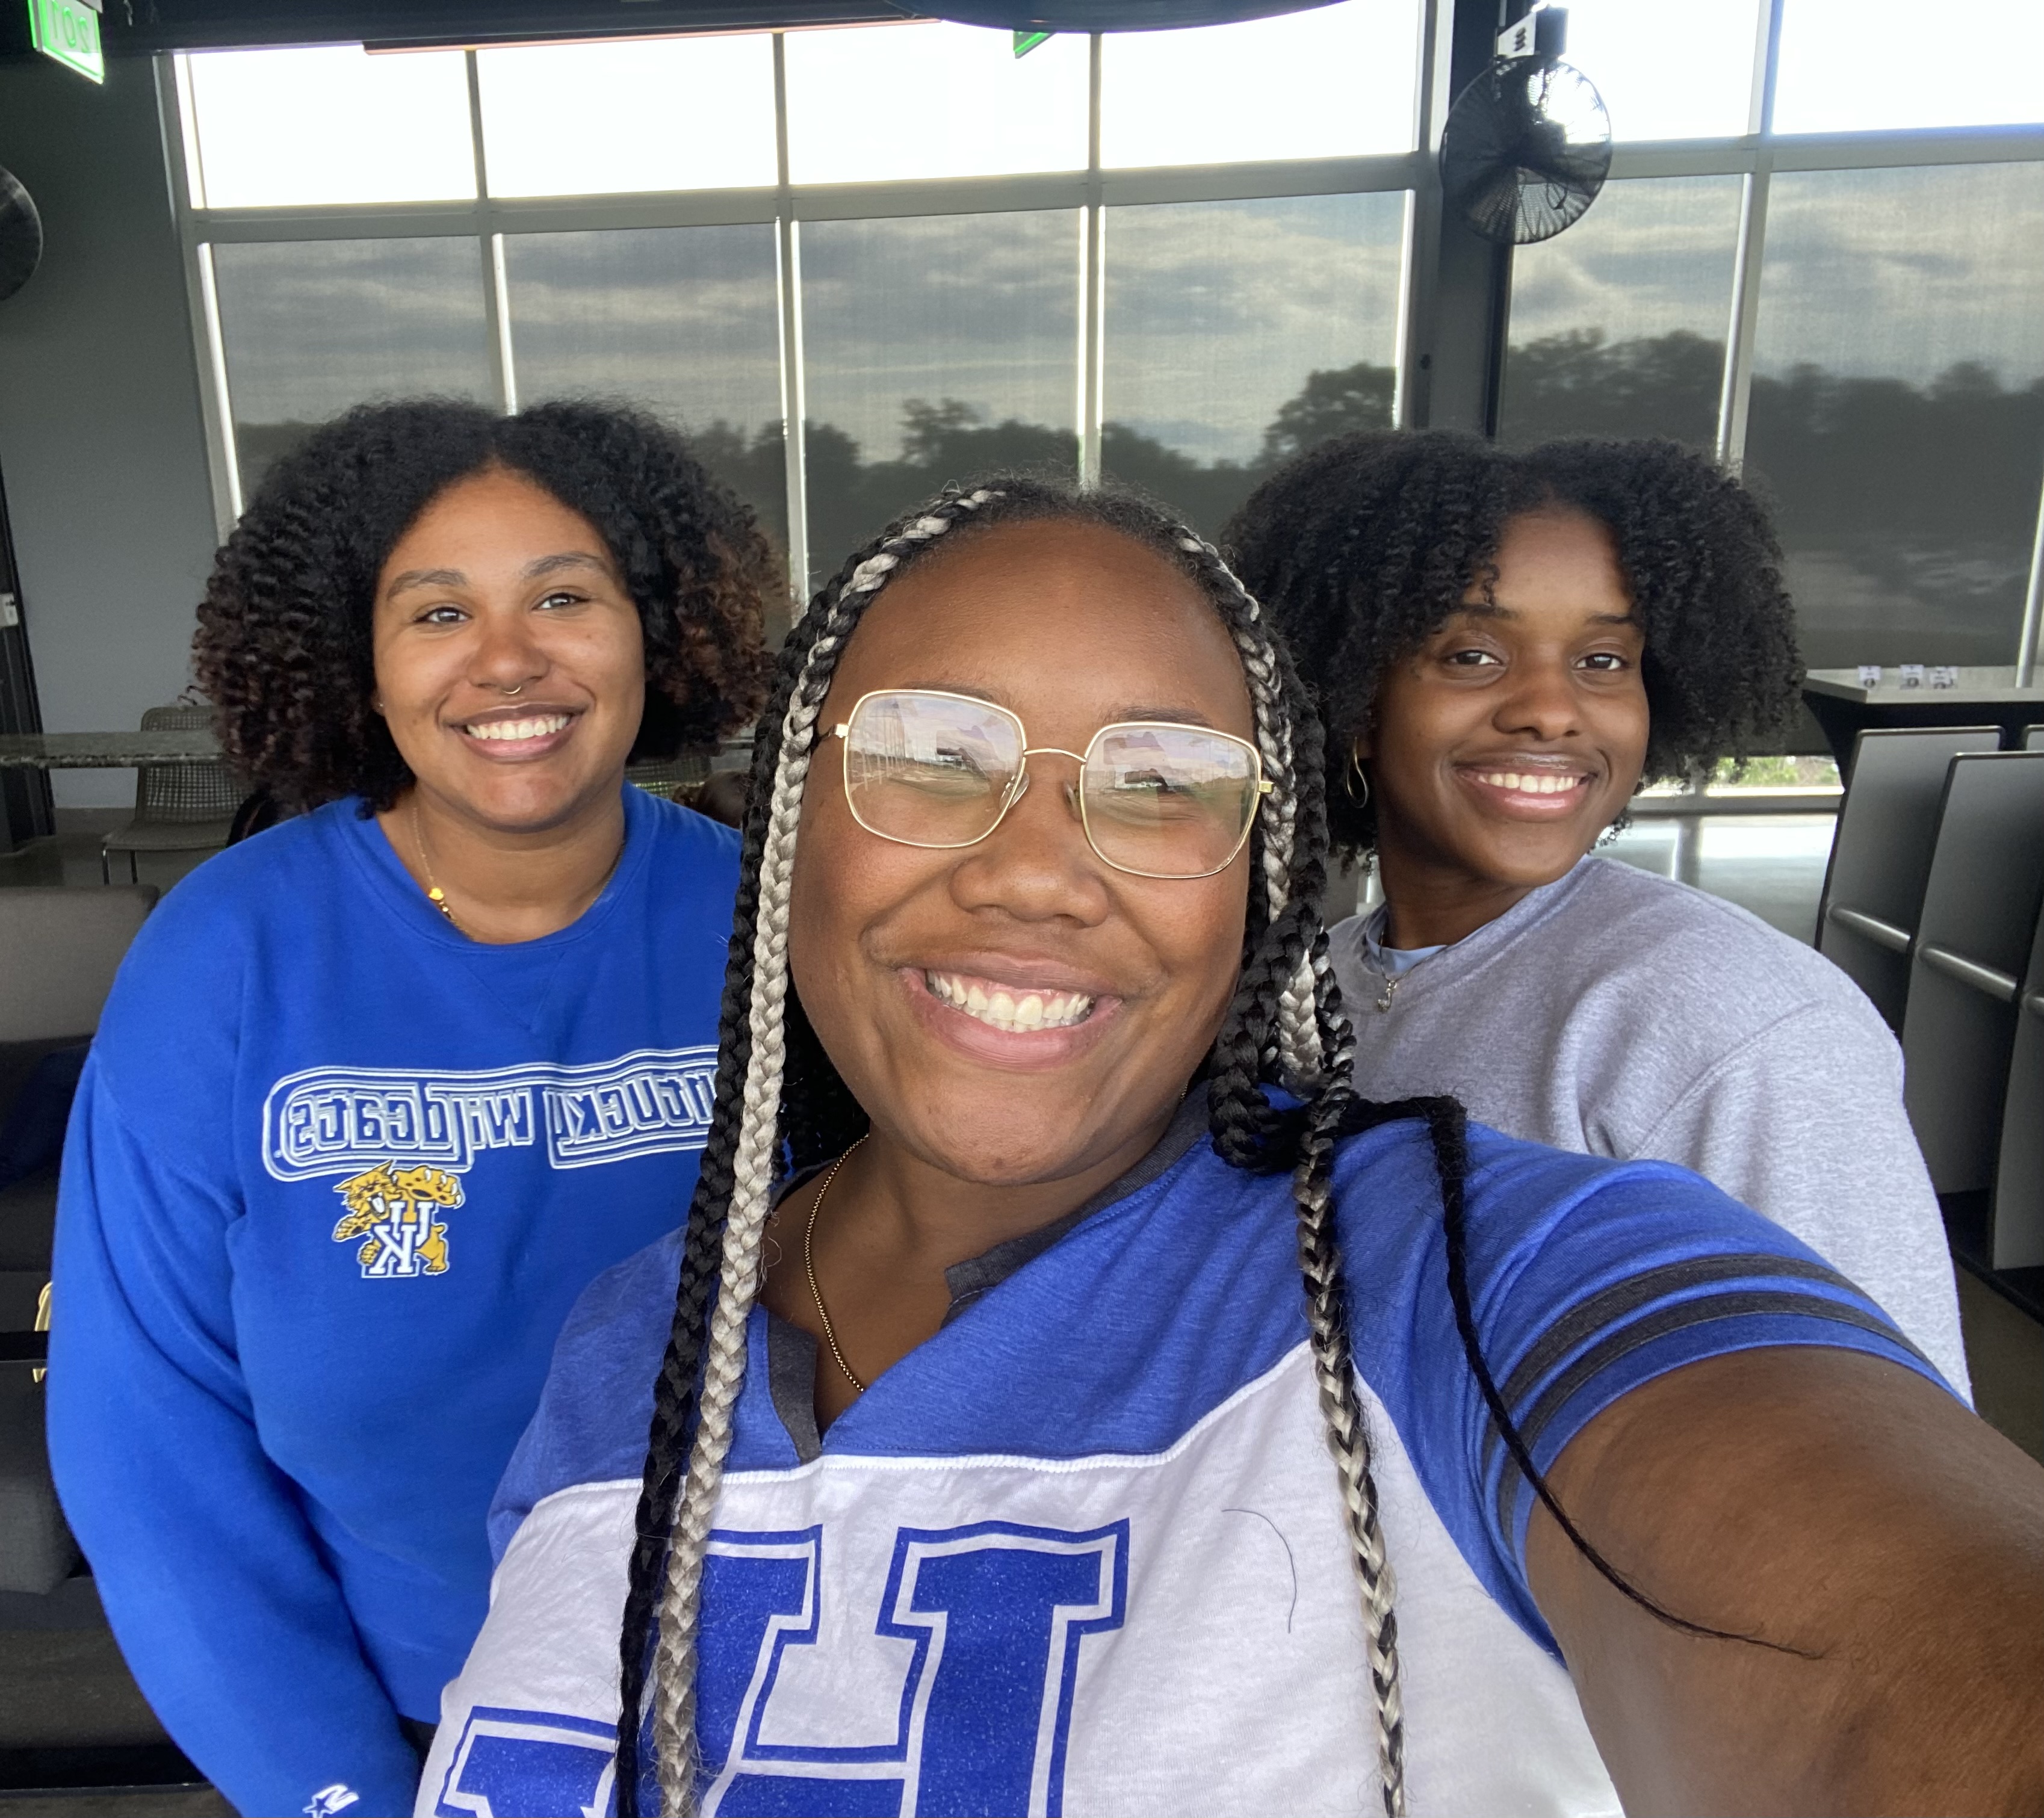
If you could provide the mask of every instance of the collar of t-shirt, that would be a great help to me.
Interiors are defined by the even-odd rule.
[[[1185,1154],[1208,1130],[1208,1117],[1205,1084],[1199,1082],[1189,1089],[1163,1135],[1143,1158],[1076,1209],[1043,1227],[1008,1240],[946,1269],[946,1282],[951,1297],[942,1325],[948,1325],[970,1305],[1089,1218],[1158,1178]],[[768,1375],[772,1401],[803,1463],[821,1453],[813,1402],[817,1342],[809,1333],[768,1311]],[[812,1168],[790,1180],[782,1196],[819,1171]]]
[[[1381,976],[1395,977],[1445,949],[1449,942],[1406,950],[1382,945],[1381,937],[1388,919],[1388,904],[1380,904],[1366,919],[1362,931],[1366,952],[1367,963]]]

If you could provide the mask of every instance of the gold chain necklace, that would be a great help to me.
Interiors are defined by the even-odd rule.
[[[467,934],[451,909],[444,891],[437,884],[428,853],[415,793],[412,799],[412,819],[416,845],[426,875],[428,897],[449,924],[459,932]]]
[[[424,838],[423,826],[417,810],[417,798],[415,793],[411,799],[411,818],[416,845],[426,876],[426,895],[451,926],[474,940],[474,935],[463,926],[452,911],[443,888],[437,884]],[[599,895],[614,874],[623,855],[624,844],[621,839],[618,850],[596,888]]]
[[[863,1135],[836,1160],[824,1178],[814,1201],[805,1227],[804,1241],[804,1263],[808,1283],[827,1344],[838,1367],[856,1391],[863,1394],[867,1385],[851,1370],[841,1349],[820,1291],[813,1264],[813,1239],[818,1214],[833,1182],[847,1160],[867,1139]]]

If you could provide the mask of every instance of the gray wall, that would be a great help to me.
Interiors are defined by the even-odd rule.
[[[193,343],[152,72],[147,59],[110,59],[104,89],[39,56],[0,58],[0,162],[25,183],[43,217],[47,245],[42,267],[21,293],[0,305],[0,454],[45,727],[54,731],[133,727],[145,708],[173,700],[187,682],[194,613],[216,541]],[[133,803],[133,772],[57,772],[58,805],[79,807]]]

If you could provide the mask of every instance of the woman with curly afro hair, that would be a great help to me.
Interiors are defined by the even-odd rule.
[[[1801,672],[1777,547],[1764,509],[1735,478],[1669,442],[1559,443],[1516,453],[1454,432],[1377,433],[1325,443],[1267,480],[1229,529],[1240,573],[1272,613],[1319,692],[1333,842],[1351,857],[1374,852],[1385,903],[1330,930],[1330,956],[1356,1034],[1356,1089],[1378,1099],[1443,1092],[1504,1132],[1584,1153],[1679,1162],[1792,1231],[1876,1297],[1954,1384],[1966,1382],[1953,1279],[1935,1200],[1901,1103],[1900,1052],[1873,1007],[1829,961],[1734,905],[1621,862],[1589,855],[1644,781],[1685,777],[1756,751],[1793,713]]]
[[[66,1506],[136,1678],[178,1743],[244,1812],[409,1811],[421,1748],[487,1605],[489,1497],[533,1408],[561,1321],[585,1284],[674,1225],[691,1193],[708,1126],[739,843],[730,830],[625,784],[628,760],[713,744],[753,718],[763,694],[762,612],[785,583],[750,512],[664,427],[624,408],[556,402],[505,418],[468,403],[430,401],[363,406],[317,431],[271,473],[218,558],[201,608],[196,661],[234,765],[302,814],[221,854],[179,886],[143,930],[109,1003],[79,1092],[61,1195],[49,1438]]]

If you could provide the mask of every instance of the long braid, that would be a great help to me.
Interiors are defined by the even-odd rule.
[[[776,1183],[786,1068],[787,921],[796,832],[820,710],[845,642],[867,604],[907,552],[927,544],[986,500],[980,493],[947,499],[878,539],[826,589],[791,642],[756,758],[720,1042],[717,1099],[685,1248],[673,1332],[659,1383],[621,1645],[617,1782],[620,1815],[636,1811],[637,1736],[648,1628],[655,1631],[653,1730],[662,1812],[686,1815],[696,1806],[695,1668],[702,1569],[744,1366],[746,1325],[759,1285],[761,1242]],[[686,1478],[678,1469],[685,1436]]]
[[[638,1818],[638,1778],[629,1765],[635,1762],[654,1620],[672,1516],[692,1434],[709,1292],[719,1271],[724,1223],[732,1190],[741,1082],[749,1066],[751,1042],[747,1008],[751,995],[764,817],[748,815],[720,1021],[720,1062],[710,1125],[683,1237],[675,1308],[655,1390],[620,1639],[620,1711],[618,1731],[617,1810],[620,1818]],[[752,799],[763,801],[762,773],[770,775],[778,761],[779,726],[807,639],[797,650],[792,639],[763,724],[772,731],[755,742]]]
[[[1236,1166],[1292,1168],[1312,1356],[1362,1597],[1386,1818],[1402,1814],[1404,1739],[1393,1594],[1366,1423],[1357,1391],[1330,1190],[1335,1137],[1349,1095],[1350,1033],[1339,1008],[1316,903],[1324,876],[1326,829],[1320,740],[1294,734],[1312,724],[1303,688],[1253,600],[1211,546],[1146,504],[1112,493],[1080,494],[1036,480],[1003,478],[966,495],[955,489],[866,546],[820,594],[790,639],[759,741],[722,1023],[717,1106],[686,1237],[673,1332],[658,1385],[621,1645],[618,1790],[620,1818],[635,1818],[639,1721],[649,1640],[655,1640],[653,1743],[663,1815],[693,1812],[698,1774],[694,1696],[702,1570],[745,1363],[745,1328],[759,1280],[760,1241],[786,1141],[819,1145],[859,1114],[815,1041],[789,988],[786,927],[796,829],[821,704],[857,620],[885,583],[962,518],[990,523],[1051,518],[1095,522],[1152,547],[1193,575],[1224,621],[1244,666],[1269,791],[1257,811],[1242,978],[1208,1067],[1213,1138],[1220,1153]],[[1274,1110],[1265,1087],[1281,1085],[1306,1100],[1305,1136],[1283,1141],[1294,1118]]]
[[[1179,546],[1200,564],[1245,666],[1270,792],[1263,802],[1261,860],[1270,923],[1245,972],[1230,1021],[1241,1020],[1259,1076],[1271,1071],[1308,1099],[1308,1118],[1293,1168],[1293,1189],[1312,1356],[1328,1448],[1336,1466],[1351,1557],[1358,1582],[1373,1692],[1381,1795],[1387,1818],[1404,1813],[1403,1711],[1392,1573],[1384,1536],[1368,1428],[1357,1388],[1331,1187],[1335,1137],[1351,1095],[1352,1038],[1335,988],[1317,906],[1324,883],[1325,810],[1320,740],[1293,738],[1293,726],[1312,726],[1290,658],[1270,634],[1257,604],[1212,546],[1186,533]]]

